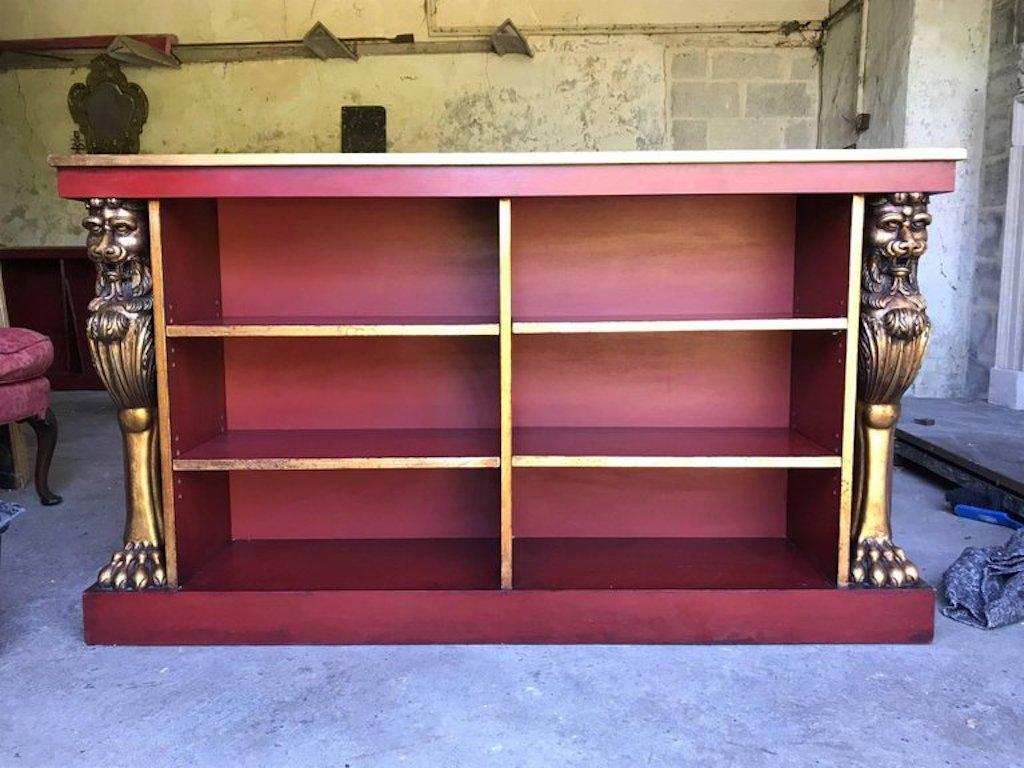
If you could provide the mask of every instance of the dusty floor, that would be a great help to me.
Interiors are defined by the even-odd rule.
[[[54,403],[63,429],[52,484],[67,500],[57,508],[41,508],[31,491],[2,493],[29,508],[4,537],[0,578],[0,766],[303,766],[422,766],[432,768],[451,766],[781,766],[888,765],[943,766],[1020,765],[1024,759],[1024,625],[986,633],[937,617],[935,644],[923,647],[798,646],[784,647],[524,647],[520,646],[175,648],[86,647],[81,640],[80,594],[119,539],[122,522],[121,462],[114,418],[104,394],[57,395]],[[895,503],[897,535],[933,583],[964,546],[1002,542],[1009,530],[956,519],[946,512],[939,487],[899,470]]]

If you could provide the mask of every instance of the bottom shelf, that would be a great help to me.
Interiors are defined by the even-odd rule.
[[[219,591],[420,590],[483,590],[499,588],[499,547],[496,539],[449,539],[234,540],[182,586],[184,590]]]
[[[826,589],[835,586],[789,540],[780,538],[519,538],[514,541],[513,566],[515,588],[531,590],[632,589]],[[402,590],[491,590],[499,588],[499,547],[497,539],[445,539],[247,540],[233,540],[182,586],[187,591]]]
[[[544,539],[515,539],[513,554],[514,587],[524,589],[826,589],[836,586],[816,568],[790,540],[779,538],[572,538]]]

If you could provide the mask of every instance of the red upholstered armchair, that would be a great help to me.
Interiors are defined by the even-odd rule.
[[[51,492],[48,486],[48,473],[58,434],[56,419],[48,406],[50,388],[48,379],[43,375],[53,361],[53,346],[47,337],[32,330],[20,328],[0,328],[0,426],[20,421],[28,423],[36,433],[38,443],[35,467],[35,482],[37,492],[43,505],[55,505],[62,501],[61,497]]]

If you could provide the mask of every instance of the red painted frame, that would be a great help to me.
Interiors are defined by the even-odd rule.
[[[933,635],[934,594],[929,588],[897,590],[829,589],[789,590],[571,590],[379,591],[200,592],[117,594],[90,589],[84,594],[85,638],[89,644],[165,645],[257,644],[606,643],[929,643]]]
[[[58,190],[61,197],[80,198],[114,196],[148,199],[174,198],[315,197],[509,197],[702,194],[859,194],[906,190],[942,192],[954,189],[955,165],[952,161],[808,162],[635,165],[512,166],[340,167],[304,166],[288,167],[154,167],[61,167],[58,172]]]
[[[836,469],[520,469],[514,591],[497,590],[496,470],[396,470],[387,477],[293,472],[174,471],[179,589],[171,594],[85,593],[86,638],[91,643],[683,642],[928,642],[934,625],[932,591],[837,589],[840,470]],[[730,221],[771,222],[773,234],[739,259],[762,284],[753,309],[785,317],[844,316],[849,263],[850,195],[908,189],[936,192],[952,190],[955,164],[947,161],[629,165],[350,167],[61,167],[58,186],[65,197],[120,196],[163,200],[165,310],[170,323],[197,318],[215,323],[229,303],[235,315],[277,288],[273,229],[257,224],[287,210],[301,218],[309,212],[287,198],[405,198],[383,206],[327,200],[292,229],[317,255],[302,271],[324,268],[336,282],[350,267],[332,258],[350,228],[354,248],[388,260],[372,230],[410,224],[439,247],[426,265],[469,270],[446,281],[431,273],[433,295],[416,312],[428,315],[467,300],[470,315],[491,314],[497,303],[476,294],[491,278],[488,247],[472,225],[453,235],[442,221],[491,209],[469,198],[523,198],[519,216],[540,215],[533,227],[521,217],[519,268],[541,283],[588,256],[572,239],[549,238],[563,208],[584,207],[572,218],[584,238],[617,216],[623,222],[653,214],[663,227],[717,216],[704,244],[676,238],[643,266],[662,313],[691,288],[674,273],[679,259],[729,258]],[[704,334],[612,336],[518,336],[514,343],[514,421],[521,427],[735,426],[792,430],[790,442],[813,441],[812,455],[840,454],[845,336],[829,331],[743,331],[725,334],[731,350]],[[483,336],[439,339],[171,339],[169,378],[174,457],[227,429],[497,427],[497,340]],[[616,275],[608,266],[629,254],[637,229],[618,225],[598,236],[603,254],[588,254],[596,273],[575,280],[538,311],[550,320],[587,312],[585,292]],[[400,316],[418,266],[404,251],[396,262],[399,295],[381,315]],[[629,486],[658,477],[658,491],[638,509],[629,506]],[[592,216],[580,198],[645,196]],[[306,478],[299,511],[277,509],[289,481]],[[655,195],[767,195],[759,202],[728,198],[656,202]],[[571,475],[579,503],[560,502],[550,485]],[[437,224],[417,220],[417,198],[464,198],[431,203]],[[336,314],[363,312],[364,289],[353,290]],[[330,317],[332,290],[321,290],[309,312]],[[729,371],[730,354],[756,372],[755,383]],[[621,402],[601,392],[613,379],[627,388]],[[530,310],[531,295],[513,293],[513,313]],[[289,294],[284,309],[302,314],[308,302]],[[741,292],[722,311],[750,309]],[[423,472],[473,473],[457,480]],[[766,271],[774,257],[786,279]],[[571,204],[537,198],[577,197]],[[352,365],[369,375],[361,384]]]

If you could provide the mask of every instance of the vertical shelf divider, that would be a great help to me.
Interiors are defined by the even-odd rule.
[[[148,204],[151,274],[153,285],[153,314],[157,399],[158,436],[165,552],[165,566],[168,588],[178,587],[175,515],[171,448],[172,438],[170,419],[168,365],[161,218],[160,200],[150,200]]]
[[[511,253],[511,200],[503,197],[499,202],[499,333],[500,379],[500,510],[501,589],[510,590],[513,584],[512,569],[512,410],[511,387],[512,366]]]
[[[861,269],[864,211],[865,200],[863,195],[852,195],[847,313],[846,349],[843,413],[843,432],[841,456],[840,508],[837,585],[848,585],[849,579],[854,470],[854,437],[856,414]]]

